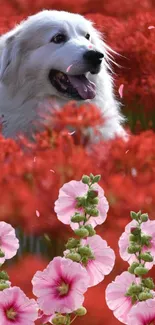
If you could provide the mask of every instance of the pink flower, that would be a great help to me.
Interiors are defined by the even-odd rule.
[[[16,287],[12,287],[0,292],[0,324],[3,325],[34,325],[34,321],[37,319],[38,315],[38,307],[34,299],[29,299],[20,288]]]
[[[75,181],[73,180],[63,185],[59,192],[59,196],[58,199],[55,203],[55,211],[57,214],[59,220],[65,224],[70,224],[73,230],[74,229],[79,226],[77,226],[77,224],[71,222],[71,218],[75,213],[76,212],[83,211],[75,206],[78,204],[76,198],[80,196],[85,196],[88,190],[88,186],[87,184],[83,184],[82,181]],[[98,195],[99,201],[97,208],[99,211],[99,216],[97,217],[92,217],[90,218],[88,223],[95,227],[98,225],[102,224],[105,220],[107,216],[107,212],[109,208],[109,206],[106,198],[105,198],[103,189],[97,184],[93,184],[93,188],[98,191]]]
[[[126,261],[127,261],[131,266],[132,262],[137,260],[135,256],[135,255],[128,254],[127,249],[129,245],[129,237],[131,228],[136,226],[137,224],[138,223],[134,220],[133,220],[125,227],[125,231],[121,236],[119,240],[119,244],[120,254],[121,258]],[[154,258],[153,262],[150,262],[145,264],[148,269],[151,269],[152,267],[155,263],[155,219],[154,221],[150,220],[146,221],[148,222],[142,223],[141,227],[142,231],[143,234],[148,235],[152,237],[152,240],[150,241],[150,245],[148,248],[147,246],[143,248],[142,252],[146,252],[147,251],[151,252],[151,253]]]
[[[106,289],[106,301],[109,308],[113,311],[114,315],[119,321],[124,323],[127,324],[127,316],[129,312],[133,305],[130,297],[126,295],[128,289],[131,285],[134,281],[134,283],[138,283],[138,279],[133,275],[128,272],[123,272],[122,274],[116,277],[115,281],[108,285]]]
[[[114,252],[111,248],[107,246],[107,242],[104,240],[98,235],[93,235],[95,236],[89,237],[85,240],[81,241],[83,245],[89,245],[94,255],[95,259],[89,261],[86,267],[86,269],[89,275],[90,279],[89,283],[89,287],[92,286],[96,285],[101,282],[104,278],[104,276],[110,273],[113,268],[115,260],[115,256]]]
[[[149,299],[149,300],[136,303],[138,304],[137,305],[133,306],[129,314],[128,315],[128,320],[127,324],[130,325],[134,325],[132,324],[139,325],[154,325],[155,323],[155,300],[153,299]]]
[[[82,304],[84,300],[83,294],[87,291],[89,281],[87,273],[85,269],[81,265],[66,258],[57,257],[52,260],[44,271],[37,271],[32,280],[33,288],[33,292],[38,298],[38,303],[41,310],[47,315],[49,315],[55,312],[66,313],[70,313],[75,310],[79,308]]]
[[[49,322],[52,323],[53,316],[54,317],[56,316],[54,315],[46,315],[41,311],[39,311],[39,315],[38,318],[40,322],[41,325],[46,324]]]
[[[5,254],[4,258],[0,258],[0,262],[1,264],[4,263],[5,260],[8,259],[12,258],[16,253],[19,247],[19,242],[17,238],[16,237],[14,228],[9,224],[5,222],[1,221],[3,222],[0,222],[0,247],[1,251]]]

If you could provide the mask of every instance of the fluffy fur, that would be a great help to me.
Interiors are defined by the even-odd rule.
[[[53,98],[60,107],[69,100],[56,90],[51,84],[48,77],[50,69],[55,69],[66,73],[68,66],[73,65],[73,69],[67,73],[75,75],[86,73],[88,79],[96,84],[96,97],[92,100],[87,100],[87,102],[93,102],[101,109],[106,120],[106,122],[102,130],[103,137],[106,139],[112,138],[116,135],[125,137],[125,132],[122,126],[123,118],[119,110],[119,105],[114,96],[111,74],[109,73],[110,49],[103,41],[98,31],[94,28],[92,23],[80,15],[61,11],[51,11],[45,10],[35,15],[31,16],[11,31],[5,34],[0,37],[0,115],[3,125],[3,134],[7,137],[14,137],[21,132],[29,135],[36,129],[36,122],[40,117],[40,110],[46,110],[47,102]],[[101,51],[104,55],[100,72],[94,75],[87,71],[83,57],[84,52],[89,48],[91,42],[94,50]],[[63,44],[54,44],[50,42],[51,38],[62,30],[67,34],[68,41]],[[89,32],[91,39],[89,40],[84,37]]]

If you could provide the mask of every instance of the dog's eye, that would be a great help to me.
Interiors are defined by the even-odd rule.
[[[88,32],[85,36],[85,38],[89,40],[90,38],[90,34]]]
[[[58,34],[52,38],[50,42],[52,42],[58,44],[59,44],[66,41],[66,36],[63,34]]]

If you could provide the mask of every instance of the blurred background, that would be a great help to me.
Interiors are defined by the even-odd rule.
[[[102,236],[115,251],[117,259],[113,272],[99,285],[90,289],[86,295],[85,305],[88,309],[88,315],[76,322],[80,325],[102,325],[108,323],[112,325],[118,325],[119,323],[108,309],[105,303],[104,294],[107,284],[127,268],[127,264],[120,260],[117,241],[129,219],[129,210],[148,212],[150,217],[154,220],[155,191],[155,52],[155,0],[80,0],[76,1],[68,0],[0,0],[0,34],[5,33],[26,17],[43,9],[50,9],[65,10],[81,14],[94,22],[96,27],[102,32],[105,40],[120,56],[116,55],[115,60],[121,67],[114,66],[115,95],[120,100],[118,90],[120,85],[124,85],[121,111],[126,117],[126,128],[131,135],[129,141],[125,143],[119,139],[107,142],[101,141],[94,144],[86,133],[89,126],[95,130],[97,126],[103,123],[100,112],[96,107],[83,105],[77,111],[75,103],[71,103],[64,107],[61,112],[56,112],[48,117],[51,121],[52,127],[39,134],[34,145],[22,137],[21,144],[9,139],[0,138],[0,219],[10,223],[17,228],[17,234],[21,241],[21,246],[17,256],[14,260],[6,264],[5,268],[9,273],[12,283],[21,287],[28,296],[32,296],[31,278],[36,271],[44,269],[51,258],[63,252],[65,242],[71,234],[69,228],[59,223],[53,210],[54,202],[57,198],[59,189],[64,183],[74,179],[79,180],[83,174],[93,173],[102,175],[101,185],[104,189],[110,205],[107,221],[96,230]],[[67,127],[77,130],[74,134],[68,133]]]

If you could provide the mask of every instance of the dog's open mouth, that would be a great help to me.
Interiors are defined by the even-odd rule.
[[[52,85],[60,92],[69,97],[73,99],[80,100],[92,99],[95,97],[96,93],[96,88],[95,84],[87,79],[85,75],[80,75],[72,76],[56,70],[51,70],[49,74],[49,78]]]

